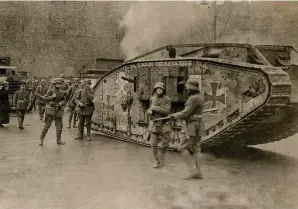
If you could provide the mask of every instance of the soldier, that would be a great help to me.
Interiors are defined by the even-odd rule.
[[[8,124],[9,122],[9,111],[11,107],[10,106],[8,94],[8,82],[4,81],[0,81],[0,128],[5,126],[2,125],[4,124]]]
[[[44,118],[45,106],[45,102],[43,98],[43,96],[47,93],[48,89],[46,85],[46,82],[44,78],[43,80],[42,78],[41,83],[37,88],[37,89],[35,93],[37,100],[39,114],[40,120],[43,120]]]
[[[45,113],[45,122],[41,135],[40,140],[40,144],[38,145],[42,146],[43,144],[44,139],[54,119],[55,122],[57,139],[57,144],[60,145],[65,145],[65,143],[61,141],[61,137],[62,133],[63,123],[62,119],[64,111],[65,99],[65,94],[60,88],[62,84],[62,80],[59,78],[54,78],[53,81],[54,88],[50,89],[45,95],[44,98],[47,103]]]
[[[19,129],[24,129],[23,124],[26,112],[27,112],[27,108],[29,103],[29,93],[26,88],[27,88],[26,83],[27,82],[23,81],[22,80],[20,90],[15,93],[13,100],[14,107],[16,108],[17,116],[18,114]]]
[[[37,103],[37,99],[35,93],[37,89],[37,88],[39,85],[39,80],[35,79],[33,88],[32,101],[33,107],[35,111],[36,109]]]
[[[62,79],[62,83],[61,90],[63,91],[67,91],[69,87],[65,80],[65,75],[64,74],[60,74],[59,78]]]
[[[69,88],[68,93],[67,91],[66,101],[68,101],[69,112],[69,123],[68,128],[71,128],[71,122],[73,118],[73,128],[76,128],[77,113],[75,111],[76,103],[74,102],[70,102],[74,95],[77,90],[78,90],[80,82],[78,78],[75,78],[74,81],[73,85]]]
[[[171,129],[169,124],[164,121],[155,121],[157,122],[150,121],[149,129],[151,137],[153,154],[155,161],[153,165],[154,168],[158,168],[163,166],[164,162],[164,156],[167,148],[168,148],[170,140],[170,133]],[[152,96],[150,100],[151,105],[147,112],[150,116],[150,120],[168,116],[170,114],[171,106],[171,99],[165,95],[165,87],[163,82],[157,82],[153,90]],[[158,151],[157,144],[161,141],[161,149],[159,153]]]
[[[185,108],[181,111],[174,114],[170,115],[171,118],[176,119],[184,119],[187,125],[187,129],[189,137],[181,141],[179,149],[184,157],[188,165],[193,165],[194,169],[189,168],[191,173],[182,179],[202,179],[202,175],[199,161],[198,157],[198,153],[200,150],[200,144],[203,133],[204,124],[200,116],[203,110],[204,100],[203,95],[200,94],[199,86],[199,82],[194,79],[188,79],[185,85],[186,89],[188,93],[188,98],[185,104]]]
[[[86,79],[82,82],[83,88],[83,89],[78,90],[78,91],[75,97],[75,101],[78,106],[79,125],[78,130],[78,137],[74,138],[77,140],[83,139],[84,127],[85,122],[86,120],[87,136],[88,141],[91,141],[91,122],[92,116],[94,109],[94,105],[93,101],[94,97],[94,93],[90,87],[91,83],[90,79]]]

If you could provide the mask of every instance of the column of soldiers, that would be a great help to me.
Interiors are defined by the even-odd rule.
[[[171,109],[171,99],[166,95],[164,83],[158,82],[154,87],[150,101],[150,107],[147,112],[150,117],[149,130],[152,143],[152,151],[154,159],[153,168],[161,168],[164,164],[164,157],[170,141],[170,134],[171,130],[169,121],[163,120],[158,120],[166,117],[175,120],[181,119],[186,121],[186,129],[188,137],[182,139],[179,148],[189,170],[188,174],[182,179],[203,179],[198,156],[204,125],[201,116],[203,109],[204,101],[203,97],[200,93],[198,80],[188,79],[185,85],[188,94],[188,98],[182,111],[170,115]],[[53,79],[50,86],[45,85],[45,80],[41,80],[40,84],[36,87],[35,96],[38,106],[40,120],[44,120],[44,125],[41,133],[39,146],[42,146],[48,130],[54,121],[56,128],[56,140],[58,145],[66,145],[62,138],[64,108],[68,106],[70,114],[68,120],[68,128],[76,128],[77,117],[79,119],[77,136],[74,140],[83,140],[84,128],[86,124],[87,134],[87,140],[91,142],[91,120],[94,109],[94,91],[90,88],[91,82],[88,78],[81,82],[75,78],[71,86],[65,83],[63,74],[57,78]],[[13,101],[18,116],[19,128],[23,129],[23,123],[30,99],[30,93],[27,89],[28,82],[22,82],[20,90],[15,93]],[[3,126],[5,119],[2,111],[10,108],[8,102],[4,102],[9,99],[5,93],[5,84],[3,81],[0,85],[0,127]],[[157,149],[158,142],[161,143],[161,150]]]

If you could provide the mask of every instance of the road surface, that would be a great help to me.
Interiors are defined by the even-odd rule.
[[[202,168],[204,176],[203,180],[186,181],[179,178],[184,174],[185,168],[178,153],[168,152],[166,158],[167,165],[163,168],[158,170],[152,168],[152,157],[150,148],[115,140],[94,134],[91,142],[74,140],[76,130],[67,128],[67,123],[64,124],[63,139],[67,144],[63,146],[57,146],[55,140],[54,123],[46,137],[43,147],[38,146],[42,125],[36,112],[29,114],[25,120],[25,130],[18,130],[16,118],[12,118],[11,123],[0,130],[0,209],[192,209],[196,208],[211,209],[243,208],[282,209],[298,209],[298,155],[296,150],[298,146],[297,135],[279,142],[242,150],[237,153],[225,152],[220,153],[216,156],[212,154],[202,154]],[[68,113],[66,112],[64,120],[66,122]]]

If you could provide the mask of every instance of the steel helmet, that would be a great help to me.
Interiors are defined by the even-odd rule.
[[[27,85],[27,82],[24,80],[21,81],[21,86],[23,84]]]
[[[165,84],[162,82],[157,82],[154,87],[153,91],[154,91],[158,88],[160,88],[164,90],[165,92]]]
[[[92,84],[90,79],[84,79],[83,84],[83,85],[88,84],[92,85],[90,84]]]
[[[74,78],[75,83],[76,82],[80,81],[79,78]]]
[[[54,78],[52,81],[53,84],[62,84],[62,79],[60,78]]]
[[[9,82],[2,80],[4,81],[0,81],[0,85],[4,86],[9,84],[7,83]]]
[[[186,89],[190,90],[199,91],[200,91],[200,85],[198,80],[196,79],[191,78],[189,79],[188,79],[185,85]]]

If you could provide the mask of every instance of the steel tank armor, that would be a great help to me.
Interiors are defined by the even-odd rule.
[[[92,119],[93,129],[117,139],[150,146],[150,141],[146,141],[147,131],[149,120],[146,112],[149,107],[149,101],[153,87],[159,81],[165,83],[166,93],[172,100],[172,113],[183,109],[187,96],[183,85],[188,78],[197,79],[201,84],[200,88],[205,100],[205,109],[216,108],[211,112],[207,112],[202,116],[205,123],[205,130],[201,146],[205,148],[224,146],[241,146],[261,144],[276,141],[297,133],[298,96],[298,68],[292,63],[294,56],[298,57],[296,49],[290,46],[254,46],[247,44],[238,44],[228,43],[222,44],[217,43],[213,44],[195,44],[164,46],[128,61],[105,74],[95,87],[95,111]],[[170,149],[177,149],[179,142],[181,126],[172,125],[172,141],[170,145]],[[174,48],[179,56],[173,57],[173,49],[171,53],[171,58],[167,56],[169,48]]]

